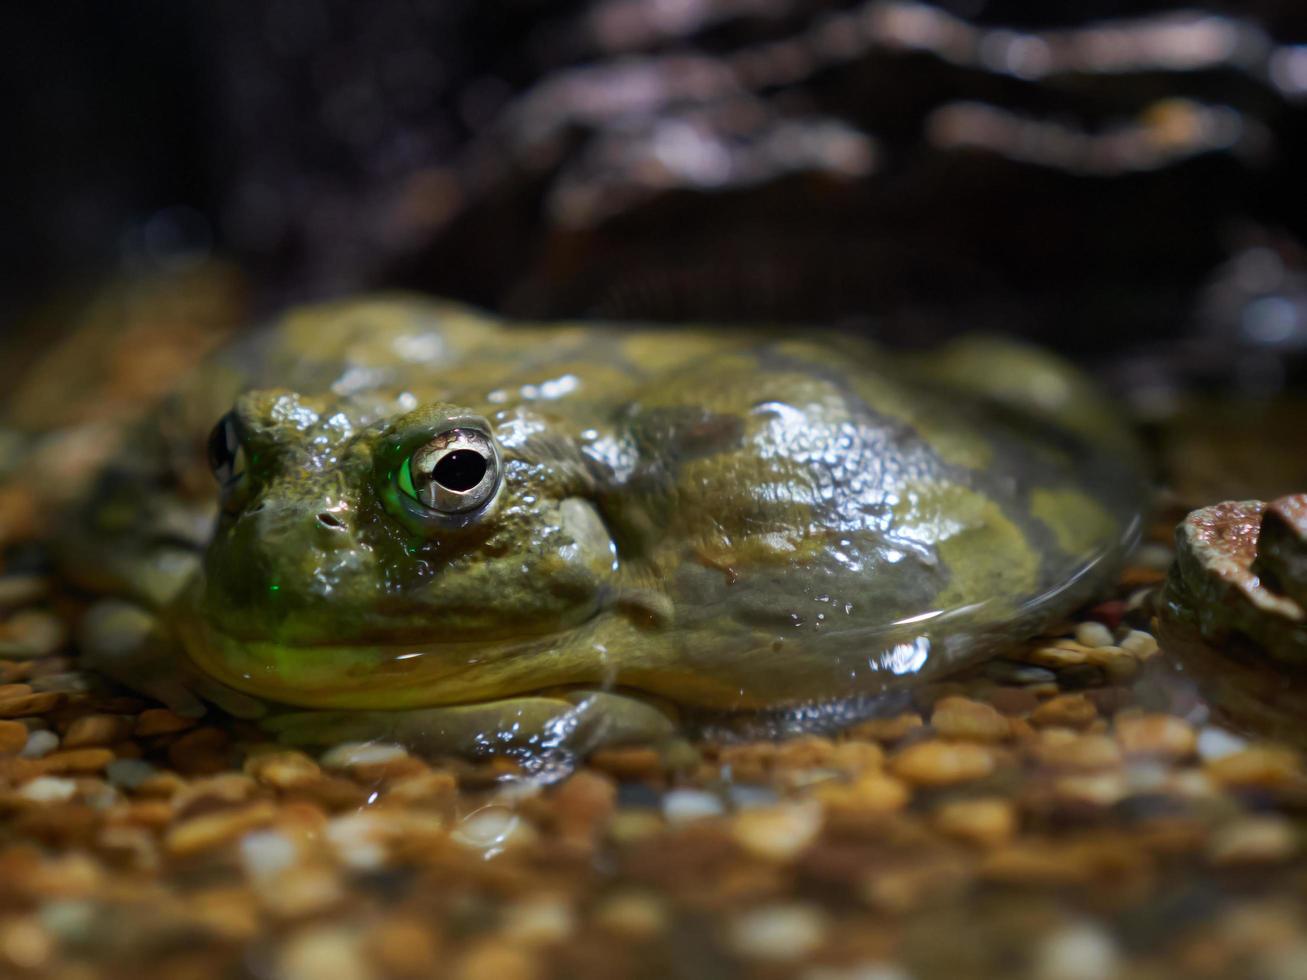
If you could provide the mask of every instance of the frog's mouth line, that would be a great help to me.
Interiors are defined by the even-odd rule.
[[[390,710],[471,703],[565,685],[609,683],[599,647],[595,657],[577,656],[575,643],[564,643],[564,633],[502,641],[290,645],[271,640],[237,639],[201,617],[183,619],[177,628],[185,654],[203,673],[243,693],[285,704],[311,708]],[[594,620],[570,630],[568,637]]]

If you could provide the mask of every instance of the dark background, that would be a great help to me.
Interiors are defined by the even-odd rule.
[[[1199,376],[1227,369],[1250,346],[1292,364],[1307,340],[1298,248],[1306,232],[1307,97],[1275,83],[1295,45],[1307,41],[1307,16],[1289,1],[1204,6],[1233,37],[1230,55],[1179,68],[1157,55],[1125,69],[1016,72],[901,44],[818,42],[821,25],[944,12],[931,22],[979,38],[1037,37],[1053,43],[1113,24],[1127,43],[1161,24],[1195,23],[1195,6],[1085,0],[1069,3],[961,2],[936,6],[732,0],[674,3],[441,0],[414,3],[284,0],[254,5],[147,0],[113,4],[72,0],[56,4],[6,4],[0,12],[0,93],[6,149],[0,157],[0,324],[8,325],[53,292],[180,254],[233,256],[251,278],[258,312],[301,299],[393,284],[436,291],[518,314],[846,322],[910,343],[977,326],[1025,333],[1089,358],[1129,351],[1136,369],[1161,348],[1185,351],[1183,370]],[[1017,136],[994,148],[945,145],[933,136],[943,107],[977,103],[1088,139],[1133,128],[1183,141],[1192,108],[1223,107],[1240,135],[1226,144],[1174,153],[1148,165],[1075,156],[1030,161]],[[661,169],[650,147],[691,148],[706,140],[735,160],[714,183]],[[1236,272],[1249,248],[1279,264],[1262,282]],[[1282,298],[1270,329],[1248,328],[1250,303]],[[848,165],[848,140],[871,147],[869,165]],[[795,164],[790,149],[810,138],[809,156]]]

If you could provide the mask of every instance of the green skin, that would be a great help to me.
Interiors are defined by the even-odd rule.
[[[1092,595],[1114,571],[1138,526],[1144,486],[1132,440],[1088,381],[1048,355],[1013,343],[968,339],[929,355],[895,358],[863,342],[824,334],[583,324],[507,325],[459,306],[410,297],[374,297],[297,310],[187,386],[186,402],[161,422],[220,416],[230,402],[241,449],[203,560],[187,563],[176,535],[150,534],[203,464],[165,439],[141,444],[175,447],[108,481],[101,503],[119,514],[75,535],[81,576],[125,599],[93,621],[86,642],[111,674],[176,702],[187,688],[240,713],[254,713],[254,699],[316,710],[280,714],[269,723],[295,742],[378,734],[460,750],[561,741],[612,742],[666,734],[669,706],[716,715],[847,703],[968,663],[1027,637]],[[411,494],[409,456],[453,425],[478,429],[498,443],[503,477],[489,505],[456,520],[428,509]]]

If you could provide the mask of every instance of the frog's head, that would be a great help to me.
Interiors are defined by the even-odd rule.
[[[503,412],[495,423],[459,406],[439,403],[414,407],[411,394],[388,406],[303,397],[283,390],[246,393],[214,429],[210,442],[210,463],[222,488],[222,513],[181,631],[188,653],[208,673],[238,689],[280,701],[310,706],[398,707],[473,699],[494,691],[497,663],[548,645],[562,632],[583,629],[612,599],[616,551],[602,520],[586,496],[592,481],[579,455],[550,433],[548,421],[524,409]]]

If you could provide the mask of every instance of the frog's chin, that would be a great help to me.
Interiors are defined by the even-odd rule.
[[[194,618],[177,625],[185,655],[207,675],[239,691],[270,701],[310,708],[392,710],[476,702],[522,692],[575,683],[591,683],[602,679],[602,670],[591,657],[557,657],[560,646],[574,647],[572,633],[511,640],[441,643],[292,645],[272,640],[236,638],[206,620]]]

